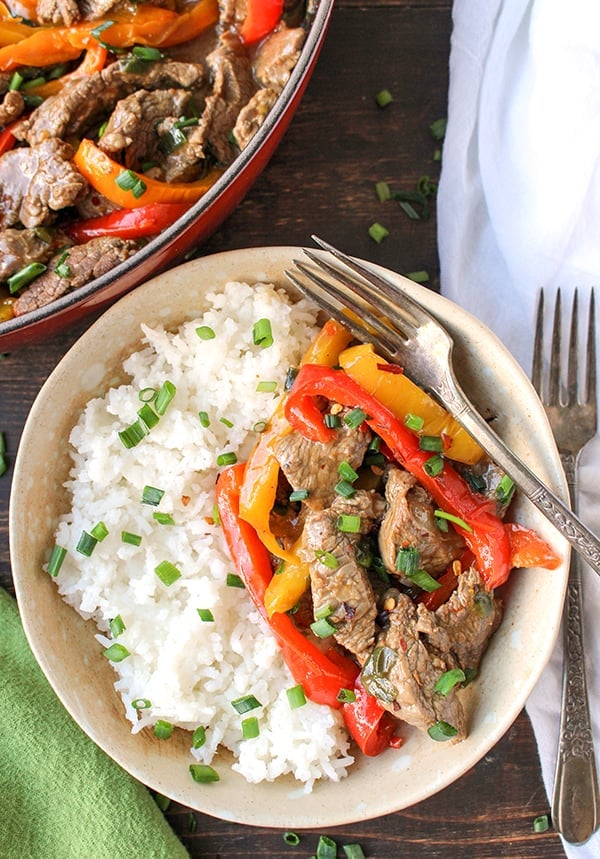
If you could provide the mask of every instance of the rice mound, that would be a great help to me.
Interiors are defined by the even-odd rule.
[[[227,586],[227,575],[234,572],[220,527],[213,521],[218,454],[235,451],[239,461],[247,458],[256,440],[256,423],[269,419],[281,394],[286,369],[297,363],[316,332],[316,313],[306,301],[292,302],[286,292],[268,284],[249,285],[236,282],[208,294],[198,316],[173,332],[142,326],[145,345],[122,364],[132,380],[89,402],[69,438],[73,464],[67,484],[73,507],[59,522],[55,542],[68,550],[56,580],[61,596],[86,619],[92,618],[100,631],[97,637],[105,647],[113,643],[108,622],[120,614],[126,628],[117,639],[131,654],[113,665],[118,677],[116,683],[134,732],[161,719],[191,731],[200,726],[206,727],[206,743],[190,759],[210,764],[220,745],[233,752],[233,769],[253,783],[291,773],[310,791],[318,778],[342,779],[353,759],[340,711],[310,703],[291,710],[285,690],[296,685],[268,628],[243,588]],[[164,416],[139,445],[127,450],[117,434],[137,419],[140,390],[159,387],[168,379],[177,391]],[[248,715],[258,717],[260,732],[256,739],[242,739],[241,717],[230,702],[250,693],[262,704]],[[83,530],[88,532],[102,521],[109,532],[88,558],[75,550]],[[253,343],[253,324],[264,317],[270,320],[274,342],[266,349]],[[154,570],[164,559],[176,565],[182,576],[169,587],[160,581]],[[165,491],[157,508],[141,502],[142,490],[148,485]],[[260,381],[278,380],[276,393],[255,390]],[[142,536],[139,547],[122,542],[122,531]],[[208,325],[215,333],[214,339],[201,340],[195,329]],[[174,525],[157,524],[155,512],[172,514]],[[197,609],[210,609],[215,622],[202,622]],[[147,709],[136,709],[131,704],[141,698],[152,703]],[[203,427],[198,412],[207,412],[211,425]]]

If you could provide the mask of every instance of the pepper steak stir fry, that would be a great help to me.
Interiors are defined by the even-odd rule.
[[[288,79],[300,52],[313,12],[312,0],[202,0],[184,6],[184,0],[147,0],[142,4],[121,0],[12,0],[0,1],[0,323],[44,305],[113,269],[180,216],[212,186],[260,127]]]
[[[395,366],[378,357],[370,344],[351,345],[351,334],[331,320],[318,335],[247,463],[234,465],[222,472],[217,483],[217,503],[230,553],[256,605],[270,625],[292,674],[311,700],[342,708],[347,726],[363,752],[372,756],[399,742],[395,735],[400,720],[425,731],[435,740],[462,740],[468,730],[458,691],[477,674],[484,652],[502,617],[502,604],[494,590],[506,582],[512,567],[556,567],[560,560],[534,531],[504,520],[515,490],[512,483],[486,456],[465,431]]]

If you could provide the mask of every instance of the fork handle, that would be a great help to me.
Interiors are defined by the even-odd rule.
[[[586,560],[595,573],[600,574],[600,540],[579,518],[576,514],[553,493],[505,444],[469,401],[453,378],[449,385],[452,389],[452,394],[448,389],[444,391],[443,401],[455,419],[472,435],[491,458],[511,477],[515,484],[571,544],[577,553]]]

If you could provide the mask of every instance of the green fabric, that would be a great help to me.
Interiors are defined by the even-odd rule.
[[[0,588],[0,856],[4,859],[146,859],[185,859],[189,855],[170,827],[147,789],[126,773],[86,736],[68,714],[43,675],[30,650],[22,628],[15,600]]]

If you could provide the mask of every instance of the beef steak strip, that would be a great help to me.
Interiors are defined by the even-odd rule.
[[[275,90],[263,88],[257,91],[239,113],[233,131],[233,135],[240,150],[244,149],[262,125],[269,112],[277,100],[278,94]]]
[[[259,47],[254,65],[255,76],[260,85],[265,88],[270,88],[278,92],[282,90],[298,60],[306,35],[303,28],[289,28],[282,21],[277,28],[263,41]]]
[[[11,90],[6,92],[0,104],[0,129],[4,128],[21,116],[25,109],[25,101],[23,96],[18,90]]]
[[[9,228],[0,232],[0,280],[5,280],[31,262],[46,262],[54,253],[57,248],[66,242],[65,238],[53,234],[46,236],[34,229],[15,229]]]

